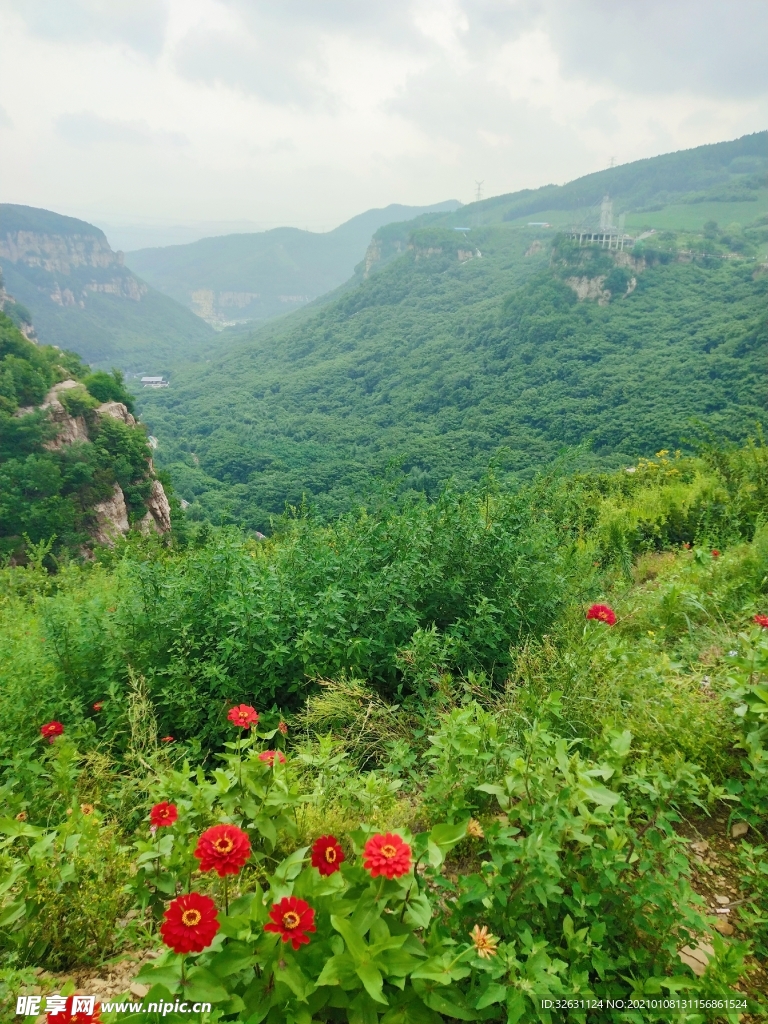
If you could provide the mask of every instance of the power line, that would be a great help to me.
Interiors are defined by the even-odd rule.
[[[475,200],[476,202],[480,202],[482,199],[483,187],[484,181],[477,181],[476,179],[475,185],[476,183]]]

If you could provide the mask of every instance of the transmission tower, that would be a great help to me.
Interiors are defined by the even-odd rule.
[[[480,202],[482,199],[483,187],[484,181],[476,181],[475,200],[476,202]]]

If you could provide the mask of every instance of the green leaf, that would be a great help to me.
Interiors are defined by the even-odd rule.
[[[464,1003],[457,1002],[460,997],[457,992],[452,999],[435,989],[430,987],[423,981],[414,981],[414,988],[428,1007],[446,1016],[466,1021],[474,1021],[479,1019],[478,1013]]]
[[[255,958],[249,945],[241,942],[230,942],[219,952],[215,954],[209,962],[209,968],[217,978],[224,978],[252,966],[255,962]]]
[[[279,864],[274,873],[274,877],[279,881],[286,882],[292,880],[298,876],[302,869],[304,858],[309,847],[305,847],[297,849]]]
[[[188,972],[184,990],[189,999],[195,1001],[220,1002],[230,998],[230,994],[220,983],[219,979],[215,974],[203,967],[194,967]]]
[[[41,828],[24,823],[11,818],[2,818],[0,821],[0,832],[12,838],[23,836],[35,838],[43,834],[45,830]]]
[[[369,950],[366,944],[362,938],[357,932],[350,922],[343,919],[335,915],[331,915],[331,921],[332,927],[341,934],[345,941],[348,951],[357,964],[369,957]]]
[[[432,909],[428,899],[424,893],[421,893],[412,899],[408,900],[404,920],[416,928],[427,928],[432,918]]]
[[[261,836],[267,841],[273,850],[277,842],[277,831],[273,821],[268,815],[261,813],[251,823],[251,827],[258,831]]]
[[[322,970],[315,983],[318,987],[323,986],[331,986],[340,984],[342,967],[345,960],[349,964],[354,963],[347,954],[342,954],[333,956],[327,960]]]
[[[580,785],[580,792],[583,796],[583,798],[600,806],[611,807],[618,803],[621,798],[620,794],[610,790],[606,787],[598,785]]]
[[[522,992],[516,989],[511,989],[506,1007],[507,1011],[507,1024],[516,1024],[523,1016],[527,1012],[526,999]]]
[[[491,982],[476,1002],[476,1008],[480,1010],[496,1003],[500,1003],[506,999],[508,990],[507,986],[495,982]]]
[[[379,1024],[443,1024],[443,1019],[410,992],[406,997],[409,1001],[393,1007],[385,1013]]]
[[[439,824],[434,826],[431,831],[429,836],[430,840],[444,852],[448,851],[465,837],[469,819],[467,819],[462,822],[453,824]]]
[[[284,953],[283,958],[274,970],[275,981],[285,984],[300,1000],[304,1001],[314,988],[314,984],[308,980],[294,960]]]
[[[155,985],[163,985],[169,992],[173,993],[179,989],[181,984],[181,959],[162,966],[155,966],[151,964],[146,964],[141,968],[136,977],[137,981],[147,984],[151,987]]]
[[[365,962],[356,965],[356,972],[366,989],[371,998],[377,1002],[388,1005],[388,1001],[383,994],[383,979],[380,971],[371,962]]]

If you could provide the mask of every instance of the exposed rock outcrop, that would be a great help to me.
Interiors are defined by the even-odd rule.
[[[611,301],[612,293],[609,289],[604,288],[605,274],[594,278],[590,278],[586,276],[565,278],[565,282],[576,294],[580,301],[592,299],[597,299],[598,305],[605,306]],[[627,283],[624,295],[629,295],[636,289],[637,279],[633,275]]]
[[[580,301],[591,299],[598,299],[598,305],[606,305],[610,302],[611,292],[603,287],[606,275],[590,278],[586,276],[578,277],[570,277],[565,279],[565,283],[575,292]]]
[[[47,394],[41,408],[47,410],[57,430],[55,437],[44,444],[50,450],[57,450],[76,441],[90,442],[88,425],[83,415],[72,417],[60,400],[61,393],[84,386],[79,382],[69,379],[54,385]],[[115,484],[112,496],[94,506],[95,526],[93,538],[96,542],[113,546],[117,538],[126,534],[129,529],[128,512],[123,491],[119,485]],[[147,458],[147,473],[151,478],[151,489],[147,504],[147,512],[134,526],[144,533],[153,531],[159,534],[167,533],[171,528],[171,514],[170,505],[161,482],[155,478],[152,460]],[[97,417],[109,417],[117,420],[132,428],[137,427],[137,421],[124,404],[116,401],[101,403],[95,410]],[[35,406],[17,409],[15,416],[22,416],[36,411]]]
[[[96,518],[96,526],[93,537],[96,542],[113,546],[116,540],[127,533],[129,528],[128,512],[123,492],[119,484],[115,484],[111,497],[95,505],[93,510]]]
[[[148,510],[145,516],[139,521],[138,525],[141,530],[145,534],[153,530],[160,534],[167,532],[171,529],[171,514],[170,505],[161,482],[153,478],[151,492],[147,502]]]
[[[121,421],[127,425],[132,427],[136,425],[136,420],[124,404],[116,401],[112,401],[101,404],[96,410],[97,415],[102,416],[107,416]]]
[[[85,307],[88,294],[95,292],[113,295],[139,303],[148,291],[148,286],[125,267],[123,252],[113,252],[102,232],[83,224],[84,231],[64,234],[21,230],[11,230],[0,236],[0,258],[35,270],[36,287],[46,292],[51,301],[62,307]]]
[[[78,441],[89,441],[87,425],[83,416],[72,417],[60,401],[59,396],[62,392],[83,386],[78,382],[70,379],[56,384],[49,391],[42,406],[43,409],[48,409],[50,417],[58,429],[56,436],[44,445],[50,450],[59,449],[65,445]],[[26,409],[19,409],[17,415],[32,410]]]

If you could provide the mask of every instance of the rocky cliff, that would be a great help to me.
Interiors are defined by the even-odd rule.
[[[31,311],[40,341],[76,352],[89,363],[108,369],[116,365],[126,371],[147,374],[167,372],[172,359],[182,351],[186,357],[208,345],[215,336],[213,330],[169,297],[161,296],[125,266],[122,252],[113,251],[103,231],[85,221],[30,207],[0,203],[0,271],[4,274],[8,289]]]
[[[78,442],[90,442],[92,432],[102,418],[109,417],[131,428],[138,428],[137,421],[122,402],[112,401],[102,403],[92,410],[91,424],[85,414],[73,415],[61,399],[66,400],[66,394],[77,389],[83,390],[83,385],[76,380],[68,379],[55,384],[49,391],[39,409],[45,410],[57,431],[44,445],[47,450],[56,451]],[[94,520],[92,535],[94,541],[112,546],[116,539],[127,534],[130,527],[128,509],[123,491],[119,483],[114,483],[112,495],[93,506]],[[171,530],[171,511],[169,502],[161,482],[155,477],[152,460],[148,457],[146,475],[150,485],[146,505],[146,514],[134,523],[134,527],[145,533],[152,532],[163,534]],[[17,410],[16,417],[37,411],[36,407],[24,407]]]
[[[147,286],[124,267],[123,253],[113,251],[103,233],[91,225],[50,214],[48,219],[38,216],[47,212],[0,205],[0,259],[6,266],[10,265],[51,301],[60,306],[78,306],[84,309],[90,293],[99,292],[138,302],[147,294]]]

